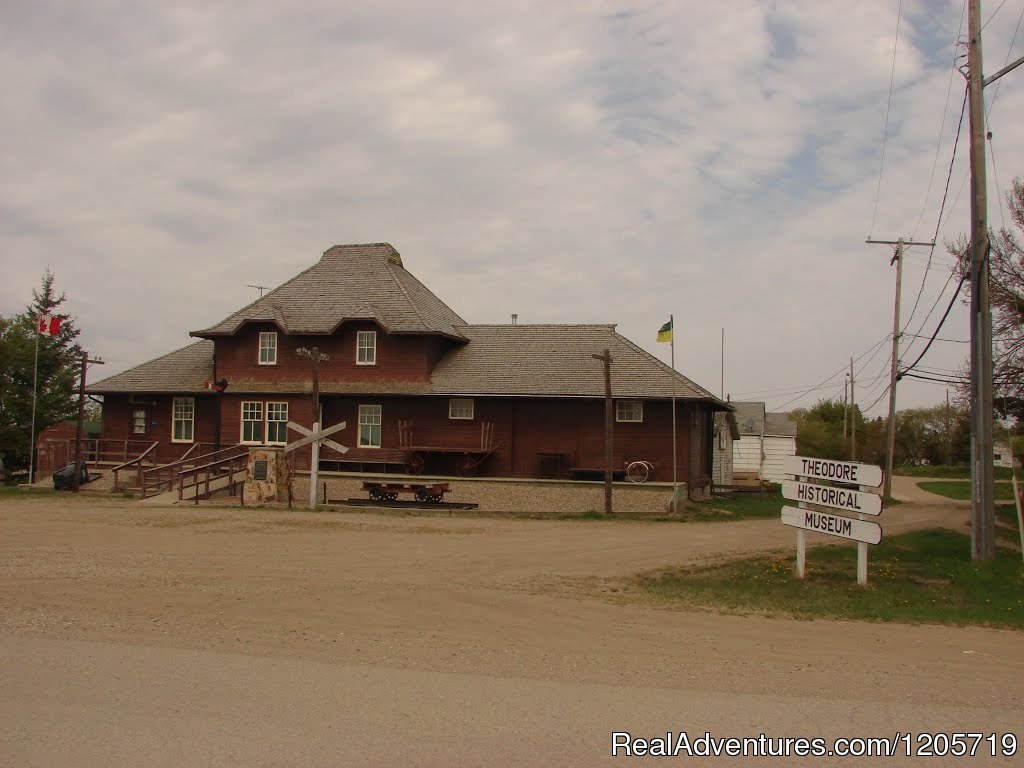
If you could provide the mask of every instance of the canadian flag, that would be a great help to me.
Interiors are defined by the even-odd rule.
[[[38,315],[38,325],[37,329],[39,334],[45,336],[52,337],[57,335],[60,329],[61,322],[59,317],[55,316]]]

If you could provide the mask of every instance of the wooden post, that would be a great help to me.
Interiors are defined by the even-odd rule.
[[[868,578],[868,545],[866,542],[858,541],[857,546],[858,555],[857,568],[857,576],[858,584],[866,587]],[[888,492],[889,474],[886,474],[885,481],[885,494],[882,498],[888,498]],[[867,487],[858,485],[857,488],[860,492],[867,492]],[[858,513],[857,520],[865,520],[864,514]]]
[[[805,578],[806,564],[806,538],[804,529],[798,527],[797,531],[796,554],[796,576],[801,579]],[[799,476],[794,476],[797,482],[805,481],[809,482],[811,478],[803,478]],[[807,504],[802,502],[798,502],[798,507],[802,509],[807,509]]]
[[[611,359],[610,351],[607,347],[600,355],[595,354],[591,357],[602,361],[604,365],[605,401],[605,515],[613,515],[612,497],[613,479],[613,407],[611,387]]]
[[[87,369],[90,362],[102,365],[103,361],[99,359],[90,360],[88,352],[84,352],[81,362],[78,411],[76,429],[75,447],[74,474],[72,481],[72,490],[77,493],[80,489],[80,480],[82,465],[81,447],[84,422],[84,410],[85,388]]]

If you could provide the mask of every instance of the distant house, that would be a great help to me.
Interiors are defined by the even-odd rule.
[[[993,447],[993,465],[996,467],[1011,467],[1011,450],[1010,446],[1006,441],[996,440]],[[1015,457],[1017,466],[1021,466],[1021,457]]]
[[[767,413],[765,417],[764,440],[764,460],[762,472],[762,477],[774,483],[780,483],[789,477],[783,470],[784,457],[796,455],[797,423],[791,420],[788,413]]]
[[[741,438],[734,412],[717,412],[714,419],[713,454],[712,458],[713,466],[712,480],[714,486],[719,488],[733,485],[734,449],[735,443]]]
[[[734,473],[750,476],[776,483],[788,478],[782,470],[784,456],[796,454],[796,444],[797,426],[787,413],[766,413],[764,402],[733,402],[740,436],[735,448]]]

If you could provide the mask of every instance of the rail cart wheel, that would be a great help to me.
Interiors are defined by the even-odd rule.
[[[438,494],[430,496],[429,500],[433,503],[441,503],[443,499],[443,494]]]
[[[416,501],[421,502],[425,502],[430,501],[432,497],[426,491],[421,489],[416,491],[414,495]]]
[[[627,479],[634,483],[643,483],[648,479],[651,469],[650,463],[645,461],[635,461],[628,464],[626,472]]]
[[[399,495],[395,492],[390,492],[386,494],[386,499],[389,501],[396,501]]]
[[[386,495],[379,489],[375,488],[369,491],[370,500],[375,501],[383,501]]]

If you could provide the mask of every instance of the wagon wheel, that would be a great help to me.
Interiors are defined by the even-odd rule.
[[[650,466],[648,462],[644,461],[634,461],[629,463],[626,469],[627,479],[634,483],[643,483],[648,479],[650,471]]]
[[[425,464],[425,460],[422,454],[418,452],[410,452],[407,459],[407,463],[410,474],[418,474],[423,471]]]

